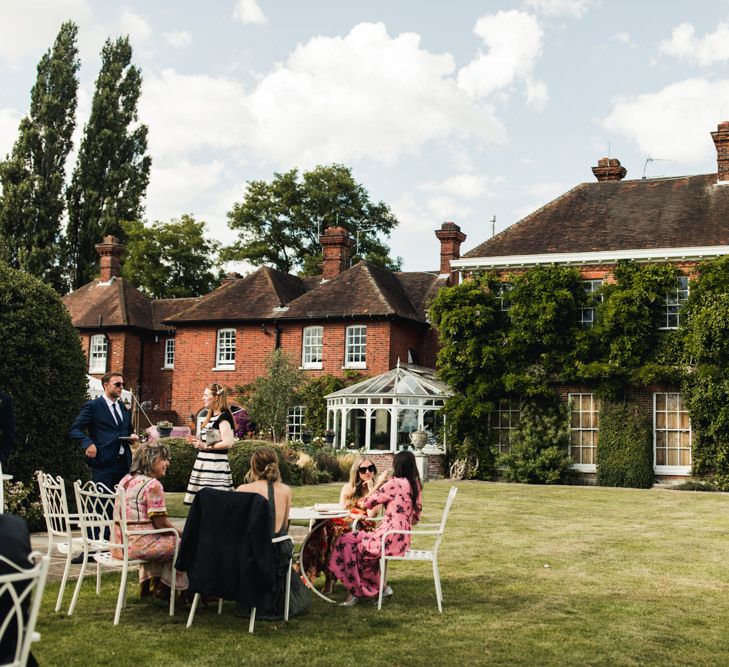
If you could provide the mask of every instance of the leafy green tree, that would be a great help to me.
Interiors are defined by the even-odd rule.
[[[345,372],[345,378],[327,374],[307,380],[298,393],[299,403],[306,406],[306,424],[308,429],[314,437],[322,437],[327,427],[327,414],[326,395],[353,384],[363,379],[360,373],[350,370]]]
[[[59,248],[62,219],[65,205],[64,201],[65,163],[72,144],[77,98],[79,60],[76,43],[78,28],[73,22],[66,22],[61,27],[52,48],[45,53],[38,64],[36,81],[31,91],[30,113],[20,123],[19,136],[8,159],[0,164],[0,183],[3,187],[0,202],[0,256],[13,267],[21,269],[50,283],[58,290],[62,288]]]
[[[297,404],[297,393],[304,381],[304,376],[297,363],[282,350],[278,349],[269,355],[267,361],[268,371],[266,375],[258,377],[255,381],[246,387],[241,388],[241,393],[246,396],[245,402],[252,421],[260,428],[270,429],[274,443],[285,438],[289,408]]]
[[[147,227],[140,221],[123,221],[122,226],[126,239],[126,251],[122,268],[122,275],[150,296],[156,298],[190,297],[208,293],[219,283],[220,263],[216,256],[220,244],[206,235],[204,221],[197,222],[192,215],[183,215],[180,219],[164,222],[159,221]]]
[[[261,180],[249,181],[243,201],[235,204],[228,215],[229,227],[239,231],[239,241],[223,250],[223,260],[247,261],[255,265],[267,264],[284,272],[299,270],[309,274],[319,273],[322,255],[317,233],[328,227],[341,226],[347,229],[354,238],[358,238],[358,257],[356,247],[352,247],[352,259],[360,258],[398,271],[402,259],[391,260],[387,246],[380,240],[380,236],[388,237],[398,222],[387,204],[383,202],[372,202],[365,187],[354,180],[350,168],[340,164],[320,166],[300,175],[297,169],[275,174],[271,183]]]
[[[137,123],[137,104],[141,89],[141,74],[139,68],[131,64],[132,49],[127,36],[114,41],[107,40],[101,52],[102,65],[97,79],[90,117],[85,127],[77,162],[67,196],[68,207],[67,254],[72,273],[71,281],[74,288],[89,282],[94,276],[97,259],[95,247],[107,233],[125,240],[122,222],[142,219],[143,201],[148,183],[151,159],[147,154],[147,126]]]

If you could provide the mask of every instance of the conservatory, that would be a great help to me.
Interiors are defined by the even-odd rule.
[[[395,369],[327,395],[327,427],[334,431],[334,446],[338,448],[361,449],[372,451],[393,452],[410,447],[410,434],[415,431],[425,431],[428,435],[427,447],[439,449],[445,447],[442,409],[446,400],[453,393],[445,383],[435,378],[433,370],[410,366],[401,366],[399,362]]]

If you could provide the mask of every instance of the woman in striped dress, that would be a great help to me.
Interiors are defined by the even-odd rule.
[[[196,494],[203,486],[224,490],[233,490],[233,483],[228,458],[228,450],[234,445],[234,420],[228,408],[226,390],[221,386],[214,383],[205,388],[203,395],[204,406],[207,410],[207,414],[200,428],[199,437],[190,435],[187,439],[198,451],[188,485],[184,501],[185,504],[192,504]]]

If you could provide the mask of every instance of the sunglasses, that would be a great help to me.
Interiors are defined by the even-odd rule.
[[[118,387],[124,387],[124,382],[117,382],[113,383],[113,386]]]
[[[374,465],[370,464],[369,466],[361,466],[358,468],[359,472],[363,474],[368,472],[373,473],[374,473],[376,469]]]

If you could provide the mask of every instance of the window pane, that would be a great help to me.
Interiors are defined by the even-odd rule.
[[[92,336],[90,340],[89,355],[89,373],[105,373],[107,365],[108,344],[108,340],[104,334]]]
[[[222,366],[233,367],[235,363],[236,333],[234,329],[223,329],[218,330],[217,341],[217,352],[216,357],[218,366]]]
[[[323,349],[323,327],[319,326],[305,327],[303,332],[302,353],[302,365],[305,367],[321,367],[323,359],[322,353]]]

